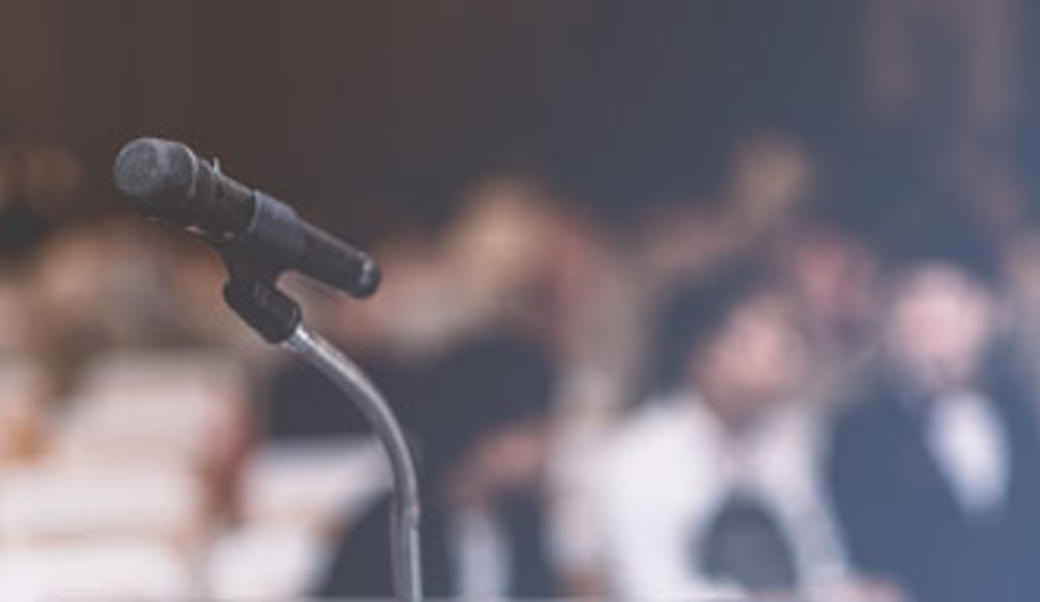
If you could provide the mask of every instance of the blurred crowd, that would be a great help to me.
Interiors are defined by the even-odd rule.
[[[459,192],[450,218],[435,226],[401,217],[370,248],[383,267],[384,286],[362,303],[290,274],[280,284],[304,306],[307,323],[350,352],[383,390],[406,429],[421,475],[424,586],[430,596],[480,599],[575,597],[959,602],[1036,600],[1040,592],[1040,221],[1013,139],[1019,84],[1010,29],[1018,2],[886,2],[875,2],[865,27],[879,46],[867,54],[864,123],[840,153],[789,129],[751,124],[717,152],[727,159],[713,189],[641,203],[622,224],[595,213],[596,198],[575,202],[550,180],[508,171],[487,174]],[[83,189],[84,167],[59,143],[0,140],[0,599],[28,599],[37,595],[242,599],[391,595],[388,468],[363,416],[320,374],[279,349],[266,346],[222,305],[223,266],[205,244],[126,214],[82,215],[62,204]]]
[[[454,219],[438,230],[402,226],[374,248],[387,277],[375,299],[359,303],[296,277],[282,283],[305,304],[307,321],[356,355],[385,392],[406,427],[422,473],[425,586],[431,595],[473,598],[803,595],[811,599],[922,600],[1025,599],[1040,592],[1034,561],[1040,554],[1040,397],[1035,366],[1040,341],[1040,232],[1028,218],[1008,222],[942,189],[900,205],[888,219],[863,220],[799,139],[776,131],[754,131],[737,140],[718,199],[691,199],[655,206],[637,223],[610,226],[561,201],[546,183],[510,175],[488,177],[468,190]],[[225,596],[324,595],[386,596],[390,592],[387,469],[362,417],[319,373],[262,343],[221,306],[222,266],[203,244],[131,217],[101,217],[69,226],[51,222],[43,209],[11,194],[1,220],[23,238],[5,251],[0,292],[2,368],[0,375],[0,592],[73,591]]]

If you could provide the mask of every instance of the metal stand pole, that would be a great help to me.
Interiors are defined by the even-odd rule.
[[[395,594],[398,599],[407,602],[420,602],[422,598],[419,534],[420,505],[416,473],[403,432],[383,396],[356,364],[321,336],[312,332],[300,323],[282,345],[303,358],[334,382],[361,409],[373,426],[388,455],[393,475],[394,497],[391,521],[391,546]]]
[[[357,365],[322,337],[310,331],[302,322],[302,312],[297,302],[276,287],[276,281],[285,267],[271,260],[257,230],[264,219],[278,219],[269,215],[272,207],[257,202],[251,228],[242,236],[219,244],[217,248],[228,269],[229,278],[224,287],[224,297],[229,306],[268,343],[279,344],[300,356],[334,382],[361,410],[372,425],[388,456],[393,474],[394,492],[390,534],[395,596],[402,602],[422,602],[422,589],[419,540],[420,505],[416,473],[403,432],[385,399]]]

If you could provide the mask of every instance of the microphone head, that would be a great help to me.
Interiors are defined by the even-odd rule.
[[[148,217],[163,218],[176,216],[187,202],[193,190],[197,168],[195,156],[189,148],[182,144],[155,138],[139,138],[128,143],[121,149],[116,158],[114,168],[115,185],[119,192],[132,201],[138,211]]]

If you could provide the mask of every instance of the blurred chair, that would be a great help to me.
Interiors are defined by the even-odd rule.
[[[201,475],[204,479],[210,504],[215,511],[227,513],[233,510],[237,475],[250,438],[244,377],[236,362],[219,352],[203,350],[115,352],[98,358],[87,369],[65,413],[60,418],[49,453],[64,462],[89,464],[121,462],[128,457],[178,464]]]
[[[0,549],[4,550],[0,570],[0,595],[7,599],[67,596],[138,599],[142,596],[172,598],[203,593],[199,572],[202,552],[222,511],[233,509],[238,464],[247,443],[243,378],[235,362],[217,353],[192,350],[173,352],[123,352],[100,357],[86,369],[75,392],[47,423],[37,412],[33,421],[25,417],[33,393],[31,371],[18,375],[5,371],[0,390],[0,424],[13,433],[29,432],[21,443],[13,436],[14,446],[30,450],[17,453],[0,474]],[[46,438],[27,425],[53,425]]]
[[[347,439],[341,443],[317,442],[283,443],[260,450],[248,462],[244,471],[242,489],[242,517],[245,522],[281,525],[297,525],[320,533],[338,526],[344,512],[349,516],[359,513],[389,487],[389,471],[381,447],[367,437]]]
[[[0,598],[7,600],[73,599],[122,600],[161,599],[185,599],[198,593],[189,564],[180,556],[161,544],[142,540],[116,538],[99,541],[72,542],[25,549],[21,548],[0,552]]]
[[[189,549],[202,535],[204,511],[204,491],[196,475],[180,466],[141,460],[120,463],[75,466],[47,461],[8,469],[0,475],[0,544],[5,549],[22,548],[101,537],[119,536],[153,540],[177,548]]]
[[[375,442],[366,437],[346,439],[341,443],[317,442],[281,443],[264,448],[252,457],[245,468],[242,487],[242,523],[216,537],[205,561],[205,580],[210,595],[222,599],[242,599],[303,596],[327,566],[332,550],[333,530],[344,520],[354,523],[389,487],[389,473],[383,452]]]

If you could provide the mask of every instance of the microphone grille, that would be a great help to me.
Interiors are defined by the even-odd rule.
[[[184,205],[192,188],[196,168],[194,155],[184,144],[153,138],[139,138],[126,144],[117,155],[114,167],[115,184],[120,193],[132,201],[140,212],[149,217],[161,217],[175,213]]]

